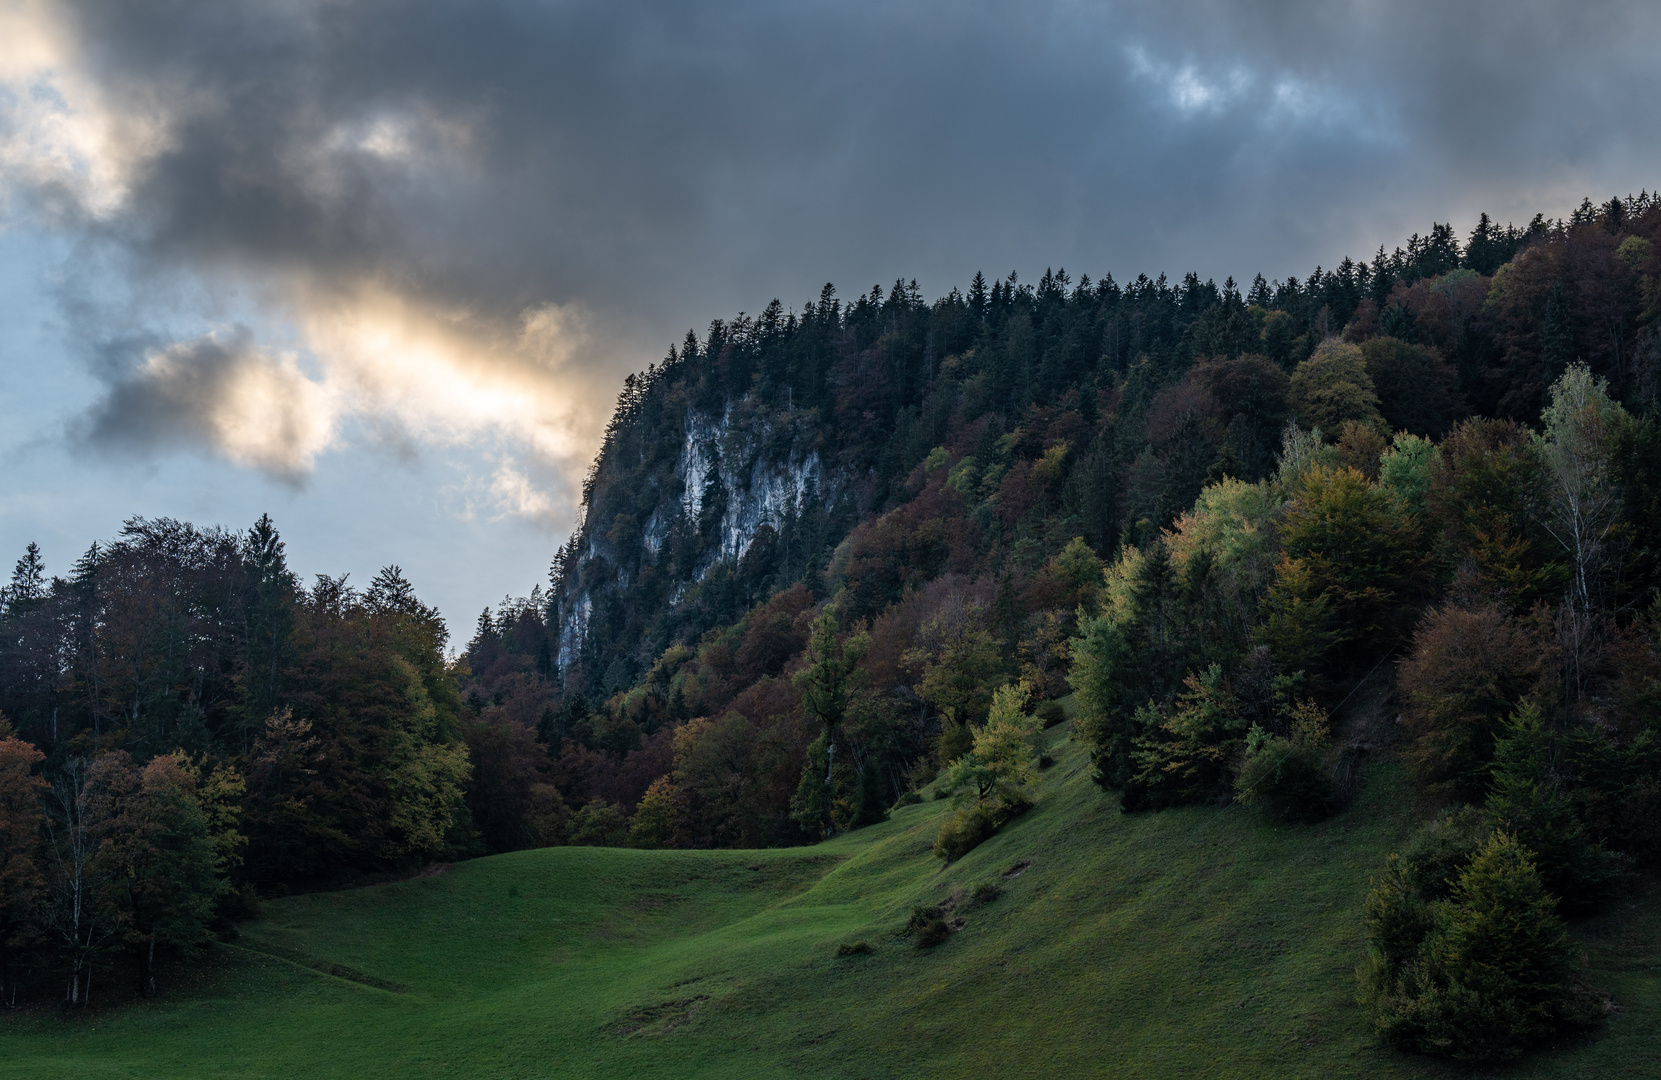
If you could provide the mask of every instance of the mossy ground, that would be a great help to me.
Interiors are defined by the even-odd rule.
[[[459,864],[441,876],[271,902],[234,947],[221,947],[189,985],[176,980],[158,1000],[75,1015],[44,1009],[0,1019],[0,1076],[57,1077],[677,1077],[1407,1077],[1467,1074],[1379,1046],[1354,998],[1353,969],[1361,950],[1360,909],[1369,876],[1417,822],[1408,782],[1392,764],[1374,766],[1354,807],[1317,827],[1270,825],[1241,807],[1123,816],[1090,780],[1087,756],[1058,727],[1038,806],[959,862],[945,869],[929,850],[945,802],[927,802],[897,810],[890,821],[806,850],[668,853],[570,847],[524,852]],[[1650,895],[1577,928],[1591,976],[1621,1007],[1598,1036],[1541,1052],[1506,1071],[1514,1077],[1661,1076],[1661,903]],[[997,880],[1003,892],[939,948],[920,952],[900,933],[912,908]],[[872,952],[838,958],[837,945],[864,940]]]

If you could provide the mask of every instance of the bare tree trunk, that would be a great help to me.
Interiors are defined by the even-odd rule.
[[[147,997],[154,996],[156,989],[154,966],[155,938],[153,932],[147,941],[135,945],[134,952],[138,974],[138,989],[140,996]]]
[[[826,732],[827,755],[826,794],[826,823],[827,833],[835,833],[835,827],[833,814],[834,802],[834,790],[832,784],[832,779],[834,764],[834,733],[828,726]]]
[[[89,780],[87,762],[83,759],[71,759],[51,786],[52,808],[46,819],[52,858],[50,925],[60,942],[59,948],[70,966],[66,999],[72,1004],[84,1006],[89,998],[92,961],[104,936],[92,904],[91,864],[93,845],[88,816]]]

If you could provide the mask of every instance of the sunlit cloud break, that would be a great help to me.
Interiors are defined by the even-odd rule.
[[[314,470],[318,456],[342,443],[354,418],[390,426],[422,447],[508,441],[530,460],[562,473],[578,471],[588,449],[593,421],[580,406],[590,395],[574,391],[584,378],[570,371],[574,351],[583,339],[582,320],[570,311],[548,303],[523,312],[516,332],[506,333],[464,311],[436,312],[382,289],[364,287],[347,296],[299,298],[291,315],[313,363],[303,366],[296,354],[263,349],[246,326],[219,330],[147,351],[86,415],[76,432],[92,447],[129,454],[181,448],[206,451],[295,484]],[[554,505],[517,464],[504,460],[488,488],[502,508],[522,516],[549,519]]]
[[[348,442],[357,420],[369,431],[396,431],[406,449],[481,443],[509,447],[525,460],[506,463],[485,487],[504,511],[541,520],[553,517],[549,493],[532,489],[532,474],[567,501],[603,421],[588,403],[606,400],[607,366],[576,363],[575,349],[591,342],[579,303],[534,302],[520,308],[482,310],[423,277],[407,250],[407,208],[398,202],[412,190],[453,185],[469,170],[470,124],[418,103],[394,103],[359,117],[288,131],[288,144],[263,150],[279,165],[277,176],[234,175],[269,200],[298,206],[337,238],[305,236],[288,259],[239,238],[226,248],[218,237],[157,257],[179,224],[147,189],[181,151],[171,133],[215,115],[216,107],[191,89],[142,80],[145,93],[117,93],[94,76],[57,8],[22,2],[0,7],[0,192],[7,214],[78,231],[85,250],[107,246],[215,294],[253,300],[252,325],[228,324],[179,340],[122,351],[88,330],[99,346],[106,391],[69,429],[80,444],[128,459],[181,450],[203,451],[294,485],[306,480],[323,454]],[[128,304],[164,323],[177,299],[142,273],[114,287],[132,292]],[[70,266],[70,278],[85,278],[89,263]],[[293,347],[277,350],[260,340],[268,336]],[[136,338],[153,342],[158,334],[145,327]]]

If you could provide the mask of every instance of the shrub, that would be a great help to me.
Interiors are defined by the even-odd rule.
[[[998,899],[1001,895],[1001,886],[994,882],[983,882],[975,887],[969,897],[966,907],[970,909],[986,905]]]
[[[1595,1024],[1602,1014],[1593,995],[1572,984],[1566,937],[1554,897],[1547,893],[1529,850],[1508,834],[1495,832],[1459,875],[1447,900],[1427,901],[1415,886],[1407,862],[1393,857],[1382,880],[1376,880],[1366,905],[1369,956],[1359,972],[1362,1002],[1372,1006],[1379,1033],[1397,1046],[1474,1062],[1492,1063],[1513,1059],[1532,1043],[1567,1029]]]
[[[921,794],[916,791],[907,791],[901,795],[895,804],[896,808],[901,807],[918,804],[923,801]]]
[[[1330,744],[1323,711],[1308,701],[1296,709],[1289,736],[1270,735],[1254,725],[1246,740],[1246,755],[1236,778],[1236,795],[1243,804],[1259,806],[1271,817],[1281,821],[1310,823],[1322,820],[1336,811],[1338,801],[1333,772],[1325,760]]]
[[[951,813],[944,821],[933,847],[934,853],[949,863],[955,861],[992,836],[997,826],[992,811],[984,806],[966,806]]]
[[[913,937],[914,945],[919,949],[933,948],[946,940],[953,933],[953,928],[945,919],[945,908],[940,906],[927,907],[919,906],[914,908],[905,930]]]
[[[1035,709],[1035,714],[1045,729],[1059,725],[1066,720],[1066,713],[1059,701],[1049,699],[1039,703]]]
[[[594,800],[586,805],[572,817],[568,843],[577,846],[598,846],[619,847],[624,845],[628,836],[628,822],[616,806],[600,800]]]
[[[914,932],[914,942],[916,947],[920,949],[932,948],[944,942],[951,934],[951,929],[942,919],[934,919]]]
[[[839,944],[836,950],[836,957],[847,957],[872,954],[874,951],[872,946],[864,940]]]

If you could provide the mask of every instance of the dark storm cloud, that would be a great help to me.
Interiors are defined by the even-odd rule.
[[[86,234],[123,248],[143,272],[282,286],[288,316],[367,287],[510,334],[540,304],[580,309],[632,343],[770,299],[803,300],[830,278],[851,292],[904,273],[937,292],[973,274],[1065,264],[1077,272],[1297,273],[1483,207],[1511,216],[1655,183],[1661,140],[1654,100],[1661,12],[1653,3],[1168,3],[1130,4],[306,2],[239,4],[217,1],[162,5],[80,2],[58,6],[80,70],[116,114],[155,118],[166,136],[129,156],[117,209],[85,212]],[[578,358],[644,364],[600,342]],[[535,373],[552,367],[524,351],[496,362]]]

